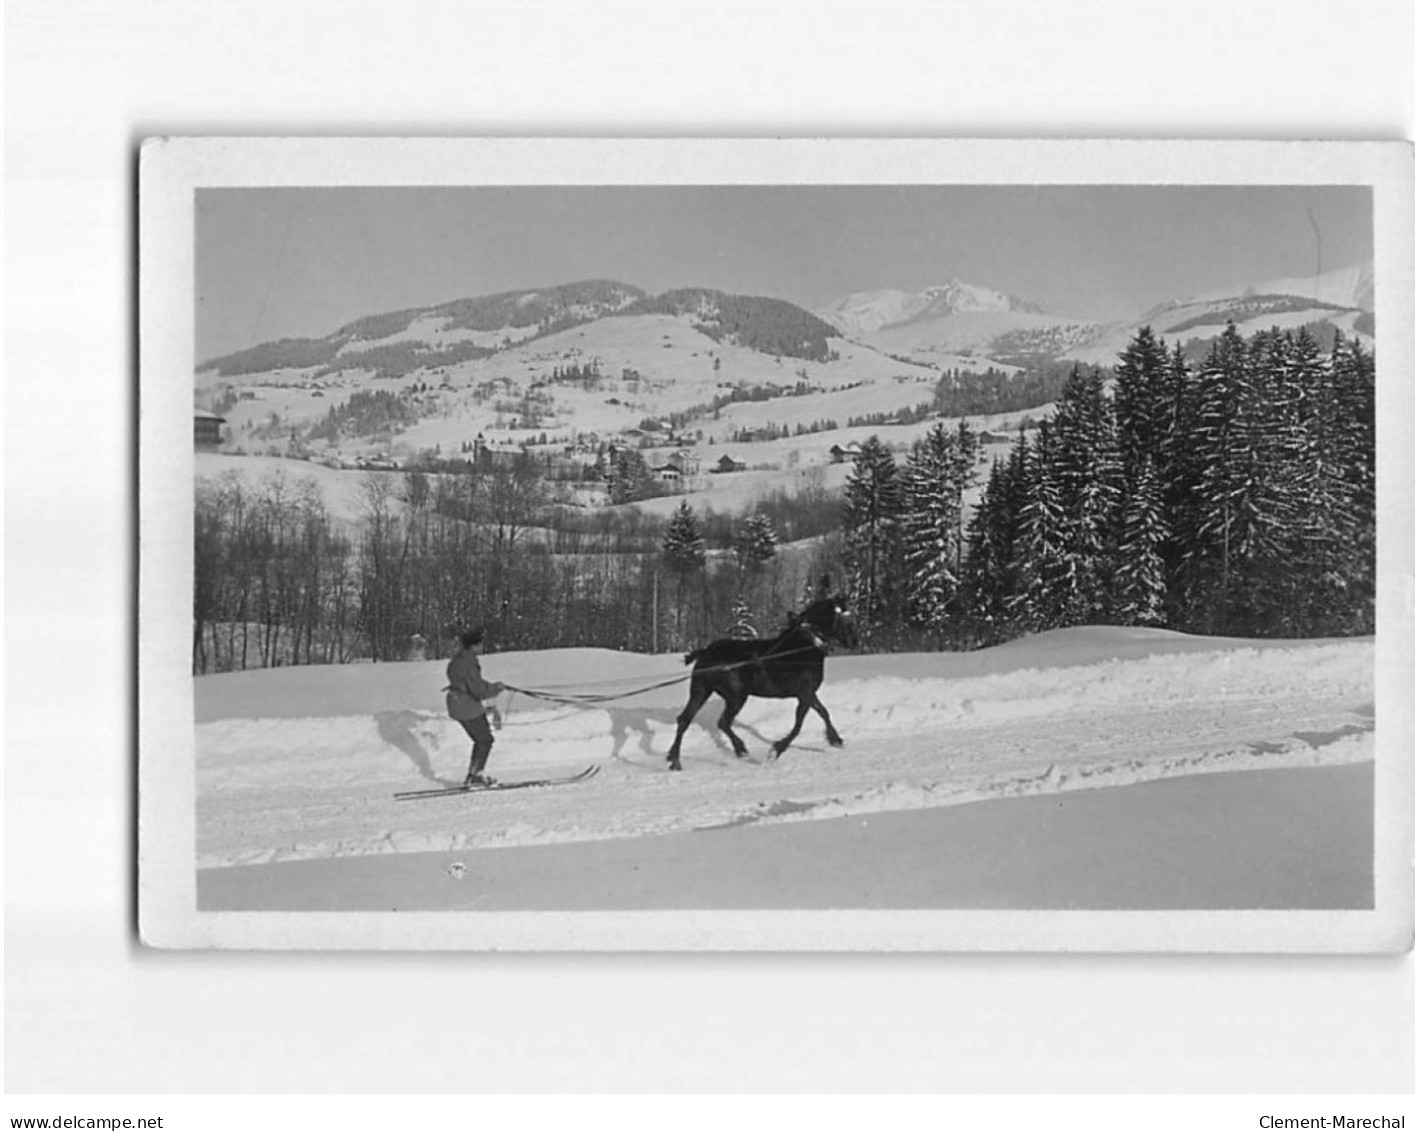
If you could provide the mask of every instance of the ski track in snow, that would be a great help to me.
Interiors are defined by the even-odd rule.
[[[467,766],[468,739],[436,706],[303,717],[225,717],[197,725],[198,865],[208,867],[361,854],[465,849],[632,837],[943,806],[991,798],[1126,784],[1185,774],[1361,761],[1373,757],[1373,647],[1370,640],[1195,649],[1194,639],[1163,633],[1182,651],[1064,667],[1044,645],[1023,644],[1014,659],[1038,665],[961,678],[928,673],[935,657],[832,657],[821,696],[847,746],[828,747],[819,718],[810,714],[796,743],[778,761],[770,761],[770,742],[790,730],[795,702],[751,699],[736,723],[752,758],[738,761],[716,726],[720,700],[710,700],[684,738],[682,773],[667,773],[665,759],[687,684],[593,708],[563,707],[513,695],[492,758],[491,770],[506,779],[561,773],[598,763],[599,776],[585,783],[543,789],[397,802],[394,792],[459,781]],[[656,682],[645,665],[671,677],[670,658],[623,657],[591,651],[583,683],[602,686],[617,674],[626,688]],[[374,681],[396,666],[326,668],[331,682]],[[491,679],[502,657],[489,656],[484,664]]]

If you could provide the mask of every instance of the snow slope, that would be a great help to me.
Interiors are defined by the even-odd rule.
[[[296,493],[307,485],[315,491],[334,520],[349,523],[361,522],[367,514],[367,488],[371,481],[389,473],[334,469],[311,461],[279,458],[271,456],[236,456],[213,452],[196,452],[195,457],[195,478],[215,487],[228,477],[237,477],[247,490],[261,492],[282,479],[291,493]]]
[[[1230,319],[1245,337],[1274,328],[1295,331],[1304,325],[1326,322],[1349,338],[1359,338],[1369,346],[1375,341],[1361,315],[1373,310],[1374,276],[1372,263],[1363,263],[1306,277],[1270,279],[1238,289],[1217,290],[1152,307],[1133,324],[1113,326],[1097,340],[1066,350],[1065,358],[1110,366],[1142,326],[1149,326],[1157,336],[1182,341],[1215,337]],[[1293,309],[1272,310],[1272,303],[1261,301],[1261,296],[1285,296]]]
[[[1369,346],[1375,338],[1356,329],[1362,312],[1356,309],[1338,310],[1311,307],[1279,312],[1245,313],[1241,299],[1231,298],[1156,308],[1135,324],[1112,329],[1096,342],[1066,350],[1065,359],[1100,365],[1113,365],[1141,327],[1149,326],[1156,336],[1172,345],[1196,339],[1202,342],[1218,336],[1232,320],[1238,332],[1246,337],[1275,328],[1295,332],[1306,324],[1325,323],[1341,331],[1347,339],[1358,338]]]
[[[973,367],[982,367],[981,359],[999,355],[1029,353],[1071,356],[1071,351],[1091,344],[1108,331],[1103,324],[1026,310],[1008,311],[966,311],[941,317],[926,317],[882,328],[864,339],[868,344],[887,353],[911,358],[919,362],[950,368],[947,358],[959,355],[974,357]]]
[[[1317,275],[1271,279],[1249,285],[1244,292],[1251,294],[1277,294],[1297,296],[1345,307],[1371,311],[1374,306],[1374,267],[1370,261],[1340,268],[1328,269]],[[1189,303],[1217,302],[1230,297],[1235,293],[1231,290],[1214,291],[1185,300]]]
[[[887,289],[853,293],[818,311],[818,315],[852,338],[870,334],[885,327],[924,318],[935,318],[964,313],[1004,313],[1018,311],[1041,313],[1041,307],[987,287],[966,283],[956,278],[947,283],[928,287],[916,293]]]
[[[793,703],[753,699],[737,720],[753,758],[736,760],[716,726],[719,700],[705,707],[683,741],[683,774],[667,773],[664,758],[687,687],[681,683],[593,707],[561,706],[508,691],[491,769],[507,779],[599,766],[600,775],[588,783],[551,789],[397,803],[393,793],[458,780],[465,770],[468,742],[441,710],[442,663],[283,669],[203,677],[196,682],[198,859],[203,867],[382,853],[634,838],[691,829],[928,808],[992,797],[1050,792],[1217,771],[1353,762],[1373,757],[1372,640],[1262,642],[1188,637],[1158,630],[1092,628],[1057,631],[978,653],[832,657],[821,697],[848,744],[830,749],[814,715],[780,761],[766,762],[770,742],[790,728]],[[520,688],[623,694],[687,674],[678,658],[573,649],[486,656],[486,674]]]

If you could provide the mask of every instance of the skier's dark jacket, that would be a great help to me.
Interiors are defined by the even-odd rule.
[[[500,686],[485,680],[482,675],[478,656],[470,649],[464,649],[452,657],[447,667],[447,677],[448,683],[446,701],[449,716],[456,720],[469,720],[481,717],[487,713],[482,700],[495,698],[500,693]]]

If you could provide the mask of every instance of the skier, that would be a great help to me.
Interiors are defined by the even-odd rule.
[[[491,786],[496,781],[484,773],[494,741],[488,714],[500,725],[499,715],[494,704],[489,707],[482,701],[494,699],[504,690],[504,684],[487,681],[483,678],[478,657],[482,651],[485,634],[484,627],[477,625],[457,633],[459,647],[447,666],[447,708],[449,716],[460,723],[472,741],[471,760],[464,788]]]

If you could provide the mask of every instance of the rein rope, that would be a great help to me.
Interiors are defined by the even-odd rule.
[[[626,699],[687,681],[697,675],[728,671],[760,663],[767,659],[785,657],[817,650],[826,652],[825,642],[813,628],[805,626],[813,644],[781,652],[769,651],[756,658],[706,667],[641,687],[621,692],[561,692],[557,689],[546,688],[534,689],[503,683],[503,687],[508,691],[547,702],[576,706],[589,706]],[[607,684],[622,681],[602,681]]]

